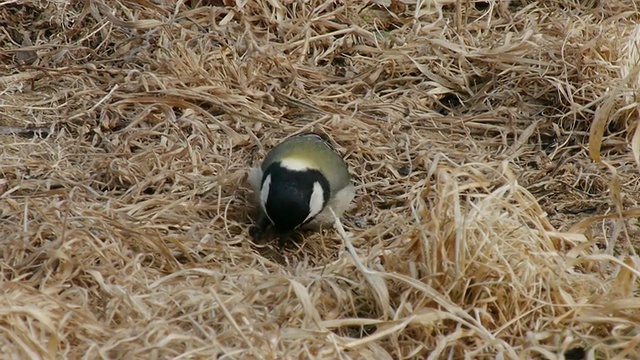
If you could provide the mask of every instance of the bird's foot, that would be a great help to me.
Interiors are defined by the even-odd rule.
[[[270,223],[266,216],[262,215],[261,215],[257,223],[252,231],[251,230],[251,235],[254,241],[259,241],[264,234],[268,228]]]

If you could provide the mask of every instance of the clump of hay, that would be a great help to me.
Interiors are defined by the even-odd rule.
[[[2,352],[15,357],[53,357],[408,358],[638,358],[638,298],[638,180],[640,137],[637,125],[638,47],[637,9],[623,1],[592,2],[451,1],[346,3],[317,1],[231,1],[176,2],[6,2],[2,4],[0,115],[2,162],[0,184],[0,236],[3,240],[1,268],[0,339]],[[272,146],[293,132],[316,130],[331,135],[349,163],[359,192],[353,207],[332,231],[298,234],[283,254],[265,244],[253,244],[248,237],[254,211],[244,175]]]

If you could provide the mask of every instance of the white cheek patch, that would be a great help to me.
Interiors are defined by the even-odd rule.
[[[271,180],[271,174],[267,175],[262,184],[261,190],[260,193],[260,204],[264,214],[265,214],[272,224],[273,222],[269,216],[266,209],[266,204],[269,196]]]
[[[293,158],[285,158],[280,160],[280,165],[284,168],[293,171],[303,171],[312,168],[311,164],[301,159]]]
[[[324,194],[322,186],[319,182],[314,182],[313,189],[309,203],[309,213],[303,223],[313,218],[321,212],[323,208],[324,202]]]

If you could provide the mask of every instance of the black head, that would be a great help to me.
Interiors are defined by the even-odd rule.
[[[308,168],[293,170],[284,166],[279,162],[275,162],[268,167],[263,174],[261,194],[261,204],[266,215],[279,233],[287,233],[312,220],[326,205],[330,196],[329,184],[325,177],[317,170]]]

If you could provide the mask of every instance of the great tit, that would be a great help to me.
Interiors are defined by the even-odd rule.
[[[311,228],[316,229],[323,225],[333,224],[334,220],[330,208],[338,217],[347,209],[355,194],[347,166],[341,156],[330,144],[327,139],[315,133],[302,133],[288,138],[268,152],[260,167],[251,168],[248,179],[254,190],[262,214],[252,235],[257,240],[271,224],[280,237],[279,244],[282,248],[289,233],[297,228]]]

